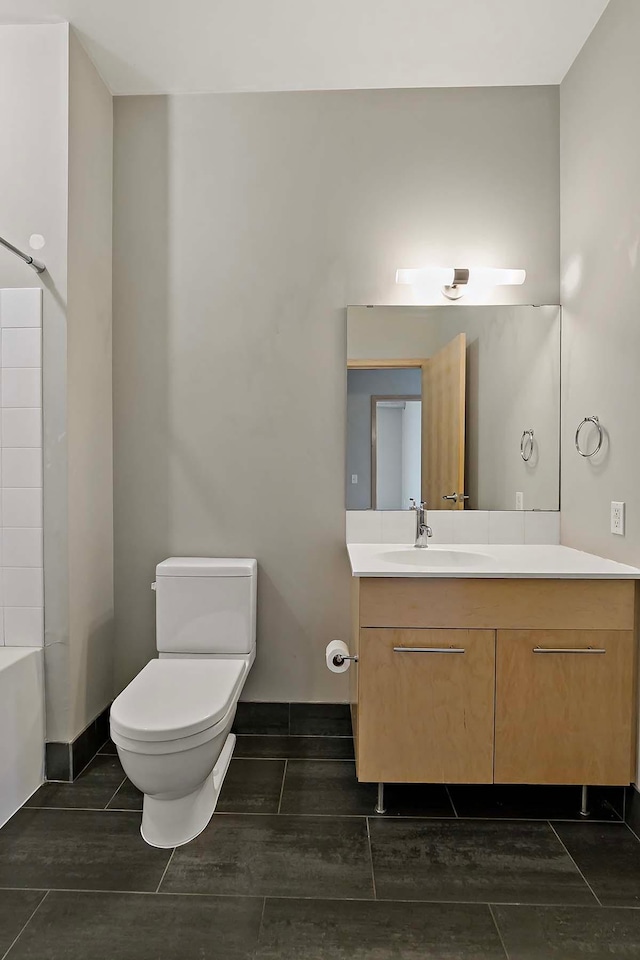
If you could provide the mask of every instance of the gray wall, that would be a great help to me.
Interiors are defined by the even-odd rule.
[[[561,87],[562,127],[561,154],[562,185],[563,369],[563,494],[562,537],[564,543],[632,564],[640,564],[640,446],[638,439],[640,332],[640,124],[640,5],[634,0],[612,0]],[[573,446],[575,430],[583,416],[598,415],[609,436],[603,454],[591,462],[580,459]],[[627,533],[625,539],[610,534],[610,501],[627,501]]]
[[[114,388],[117,686],[123,686],[154,654],[153,565],[170,554],[253,555],[260,563],[258,655],[243,695],[250,700],[346,700],[346,683],[325,670],[322,648],[332,636],[348,636],[350,583],[344,544],[345,368],[345,306],[349,303],[407,303],[410,290],[394,285],[396,267],[430,262],[517,265],[529,270],[526,286],[500,290],[501,302],[555,302],[559,294],[558,88],[522,88],[122,98],[115,105],[114,279]]]
[[[0,286],[43,286],[44,535],[46,711],[48,740],[71,741],[110,701],[113,685],[111,665],[113,642],[105,626],[112,617],[113,595],[112,583],[111,356],[111,267],[112,99],[67,24],[0,27],[0,171],[3,235],[27,251],[30,234],[41,233],[47,243],[36,256],[46,262],[47,272],[39,276],[4,250],[0,250]]]
[[[422,374],[420,369],[358,370],[348,370],[347,383],[347,441],[346,464],[346,510],[371,509],[371,395],[422,395]],[[358,481],[356,485],[351,484],[351,474],[358,474]]]
[[[638,439],[640,332],[640,124],[640,4],[635,0],[612,0],[561,87],[562,258],[563,334],[563,480],[562,543],[636,565],[640,565],[640,446]],[[580,459],[573,446],[576,426],[584,416],[598,415],[608,434],[603,454],[590,462]],[[626,538],[610,534],[610,501],[618,499],[627,503]]]
[[[110,702],[113,691],[113,469],[112,394],[112,249],[113,99],[74,34],[69,34],[69,196],[67,389],[68,393],[69,609],[69,684],[71,693],[69,737],[74,737]]]
[[[68,146],[68,25],[49,25],[0,27],[0,182],[2,186],[2,234],[26,251],[30,235],[37,232],[45,238],[45,247],[36,255],[47,264],[47,272],[39,276],[8,252],[0,249],[0,286],[43,287],[43,398],[45,641],[47,732],[49,739],[65,739],[70,715],[68,616],[66,369]]]

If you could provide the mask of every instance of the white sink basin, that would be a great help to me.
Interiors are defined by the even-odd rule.
[[[413,548],[391,551],[380,554],[380,559],[386,562],[419,567],[482,567],[491,559],[488,555],[469,551],[458,551],[436,548],[438,547],[420,548]]]

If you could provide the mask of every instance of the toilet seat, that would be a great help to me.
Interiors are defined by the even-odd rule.
[[[137,744],[152,753],[186,749],[212,737],[228,720],[228,716],[235,708],[248,666],[244,659],[158,659],[150,661],[117,698],[112,705],[110,719],[113,741],[122,745]]]

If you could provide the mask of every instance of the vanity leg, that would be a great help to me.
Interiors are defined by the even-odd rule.
[[[581,804],[580,815],[586,818],[590,816],[590,812],[588,802],[588,786],[583,784],[581,795]]]
[[[387,813],[384,804],[384,783],[379,781],[378,786],[378,791],[377,802],[375,810],[376,814],[380,814],[381,815]]]

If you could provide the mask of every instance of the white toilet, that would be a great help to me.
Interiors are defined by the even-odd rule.
[[[204,829],[213,814],[235,743],[235,736],[230,732],[242,688],[255,657],[256,627],[257,562],[253,559],[170,558],[156,567],[156,634],[159,659],[150,661],[114,701],[110,716],[110,733],[127,776],[144,794],[141,834],[149,845],[166,848],[188,843]]]

